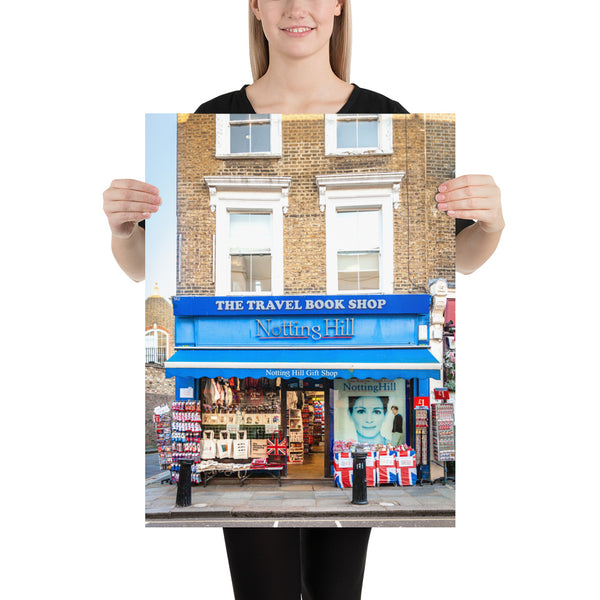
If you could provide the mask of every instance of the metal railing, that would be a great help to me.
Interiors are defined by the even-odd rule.
[[[168,350],[165,348],[145,348],[145,363],[155,363],[163,366],[168,357]]]

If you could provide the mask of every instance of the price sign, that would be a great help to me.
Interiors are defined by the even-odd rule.
[[[414,399],[414,407],[415,409],[420,408],[429,408],[429,397],[427,396],[415,396]]]

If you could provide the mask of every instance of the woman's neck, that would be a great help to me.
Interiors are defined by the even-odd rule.
[[[353,86],[337,77],[332,70],[328,58],[326,64],[320,58],[296,60],[272,56],[267,71],[264,76],[246,88],[248,98],[256,113],[281,113],[286,114],[318,113],[337,113],[343,106],[352,92]]]

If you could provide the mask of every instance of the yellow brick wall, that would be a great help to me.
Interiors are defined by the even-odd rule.
[[[421,293],[426,291],[430,279],[442,277],[454,283],[454,220],[439,212],[434,199],[436,187],[450,177],[454,168],[454,115],[393,115],[393,155],[325,157],[324,115],[282,115],[282,158],[215,159],[215,115],[178,115],[178,162],[177,197],[178,233],[181,237],[181,280],[177,285],[177,295],[214,295],[213,272],[213,237],[215,233],[215,215],[209,208],[209,193],[203,176],[291,176],[288,213],[284,217],[284,294],[324,294],[326,290],[325,214],[320,211],[315,175],[399,171],[406,173],[401,185],[401,204],[394,214],[394,293]]]

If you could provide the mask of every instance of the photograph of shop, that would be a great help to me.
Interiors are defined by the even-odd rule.
[[[174,352],[165,363],[165,378],[175,378],[175,394],[171,414],[173,472],[179,459],[193,460],[194,483],[218,474],[217,464],[229,473],[247,469],[250,462],[275,469],[277,477],[293,479],[334,479],[334,454],[360,443],[383,449],[403,446],[415,449],[421,477],[431,479],[441,474],[430,470],[432,446],[429,423],[422,424],[422,412],[435,402],[434,389],[443,388],[445,304],[454,287],[454,220],[436,210],[434,196],[438,184],[454,175],[454,116],[446,114],[404,115],[191,115],[177,115],[176,292],[172,299],[175,323]]]

